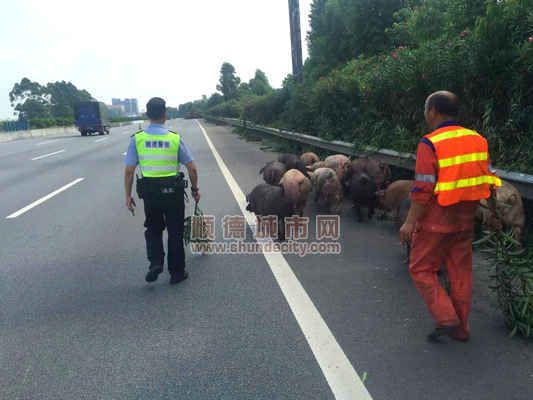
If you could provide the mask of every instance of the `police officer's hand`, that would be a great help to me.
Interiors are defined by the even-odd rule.
[[[198,203],[200,200],[200,192],[198,191],[192,191],[191,194],[192,192],[192,197],[193,197],[196,203]]]
[[[136,207],[136,204],[133,198],[134,197],[128,196],[126,199],[126,206],[128,209],[129,210],[133,212],[134,211],[134,207]]]
[[[404,243],[410,243],[412,238],[413,233],[415,228],[415,225],[407,222],[403,224],[403,225],[400,229],[399,233],[401,242]]]

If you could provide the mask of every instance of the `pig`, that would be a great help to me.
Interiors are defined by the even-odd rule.
[[[521,242],[525,224],[525,216],[523,202],[520,193],[517,188],[508,182],[502,180],[502,186],[496,189],[497,208],[502,218],[502,225],[505,227],[511,228],[513,238],[517,241]],[[491,216],[491,212],[488,208],[488,204],[487,200],[481,200],[476,212],[476,221],[484,226],[490,225]]]
[[[369,176],[364,168],[364,164],[360,162],[356,167],[352,169],[349,187],[349,194],[356,212],[359,222],[363,222],[361,207],[368,207],[368,218],[371,219],[374,213],[377,201],[377,186],[373,178]]]
[[[286,165],[287,171],[293,169],[299,170],[304,176],[310,179],[305,163],[297,156],[293,154],[282,154],[278,157],[278,161]]]
[[[387,186],[385,190],[382,189],[377,192],[378,202],[378,206],[383,209],[387,211],[394,211],[398,206],[403,199],[408,196],[414,186],[414,180],[399,180],[394,182]]]
[[[347,156],[340,154],[329,156],[324,160],[325,164],[325,167],[333,169],[336,173],[338,177],[340,182],[345,182],[346,176],[350,167],[350,160]]]
[[[319,157],[314,153],[312,152],[306,152],[301,155],[300,158],[304,163],[306,166],[306,167],[311,165],[320,161]]]
[[[303,216],[303,211],[305,207],[311,186],[311,181],[298,170],[296,169],[289,169],[283,176],[280,182],[280,184],[284,189],[287,195],[293,203],[293,213],[296,215]]]
[[[307,170],[310,171],[314,171],[320,168],[322,168],[326,167],[326,165],[325,161],[320,161],[308,166],[307,165]]]
[[[279,186],[263,183],[256,186],[246,197],[248,203],[246,210],[254,213],[258,216],[269,216],[276,215],[278,218],[278,239],[283,240],[285,239],[285,218],[291,216],[293,212],[293,200],[287,196],[283,187]]]
[[[393,210],[393,217],[395,226],[398,232],[401,227],[405,222],[407,218],[411,205],[411,198],[407,192],[399,201]],[[409,242],[405,245],[406,249],[406,258],[404,261],[405,265],[409,263],[411,246]]]
[[[338,213],[342,212],[342,205],[344,196],[343,192],[343,188],[334,170],[329,168],[319,168],[313,172],[312,181],[315,193],[314,200],[322,209],[327,209],[332,213]]]
[[[259,173],[263,175],[263,178],[265,182],[271,185],[279,185],[279,182],[284,174],[287,170],[286,165],[278,161],[271,161],[262,168]]]
[[[409,194],[405,194],[399,201],[393,210],[393,218],[395,226],[398,231],[405,222],[407,218],[411,205],[411,199]]]
[[[347,170],[346,175],[345,182],[351,182],[351,177],[354,171],[358,171],[362,168],[367,175],[375,182],[378,189],[385,189],[388,184],[389,184],[391,175],[391,171],[389,166],[373,158],[360,158],[352,161]]]

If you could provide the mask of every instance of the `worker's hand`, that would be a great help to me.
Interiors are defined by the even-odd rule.
[[[400,239],[402,243],[410,243],[412,238],[413,233],[415,228],[415,224],[405,222],[403,225],[400,229],[399,233]]]
[[[486,224],[490,229],[495,230],[501,230],[503,227],[501,219],[499,219],[497,215],[491,214],[487,220],[487,222]]]
[[[192,197],[193,197],[196,203],[198,203],[200,200],[200,192],[198,191],[192,191],[191,194],[192,192]]]
[[[126,199],[126,207],[132,212],[134,212],[134,208],[136,207],[136,204],[134,200],[131,196],[127,196]]]

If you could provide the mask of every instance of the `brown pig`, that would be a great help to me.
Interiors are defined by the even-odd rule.
[[[341,183],[345,181],[347,173],[350,167],[350,160],[347,156],[340,154],[329,156],[324,160],[325,164],[325,167],[333,169],[336,173]]]
[[[309,166],[320,161],[318,155],[312,152],[306,152],[301,155],[300,158],[304,163],[307,166]]]
[[[292,200],[293,206],[293,213],[300,216],[303,216],[303,211],[305,207],[311,186],[310,180],[297,169],[289,169],[283,176],[280,182],[280,184],[284,189],[287,196]]]
[[[319,168],[325,168],[326,166],[326,165],[325,161],[320,161],[306,167],[308,171],[314,171],[318,169]]]
[[[525,224],[525,216],[523,202],[520,193],[517,188],[508,182],[502,180],[502,186],[496,189],[497,208],[502,218],[502,223],[504,227],[508,227],[512,229],[513,238],[519,242],[522,240],[522,236]],[[490,223],[492,213],[488,208],[487,200],[481,200],[476,212],[476,220],[483,225],[486,226]]]
[[[390,211],[394,211],[398,206],[403,199],[408,196],[414,186],[414,180],[398,180],[388,185],[386,189],[378,191],[378,201],[379,207],[385,210]]]
[[[390,184],[385,190],[381,190],[377,192],[379,207],[392,213],[394,225],[397,231],[399,231],[401,227],[405,222],[407,218],[411,205],[410,193],[414,185],[414,181],[410,180],[399,180]],[[405,263],[409,263],[410,245],[406,243],[406,258]]]
[[[287,170],[286,165],[278,161],[271,161],[264,166],[260,171],[260,175],[261,173],[265,182],[271,185],[278,185],[282,177]]]
[[[393,215],[395,227],[399,231],[401,227],[405,222],[407,218],[411,205],[411,199],[408,192],[399,201],[393,210]],[[411,246],[409,242],[405,245],[406,251],[406,258],[404,262],[405,264],[409,264]]]
[[[342,205],[344,196],[343,192],[343,188],[334,170],[329,168],[320,168],[315,170],[312,176],[312,182],[315,192],[314,200],[322,209],[327,209],[332,213],[338,213],[342,212]]]
[[[366,174],[374,181],[378,189],[384,189],[388,184],[390,180],[391,176],[391,171],[389,166],[373,158],[360,158],[352,161],[347,171],[345,178],[345,182],[350,182],[353,172],[363,169]]]
[[[300,171],[304,176],[310,179],[305,163],[297,156],[293,154],[286,153],[284,154],[279,154],[278,161],[284,164],[288,170],[292,169],[296,169]]]

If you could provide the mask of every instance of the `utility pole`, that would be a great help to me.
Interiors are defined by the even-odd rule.
[[[297,81],[301,82],[302,78],[303,63],[302,58],[301,29],[300,21],[300,17],[299,0],[289,0],[290,31],[291,35],[292,58],[293,72],[293,76]]]

